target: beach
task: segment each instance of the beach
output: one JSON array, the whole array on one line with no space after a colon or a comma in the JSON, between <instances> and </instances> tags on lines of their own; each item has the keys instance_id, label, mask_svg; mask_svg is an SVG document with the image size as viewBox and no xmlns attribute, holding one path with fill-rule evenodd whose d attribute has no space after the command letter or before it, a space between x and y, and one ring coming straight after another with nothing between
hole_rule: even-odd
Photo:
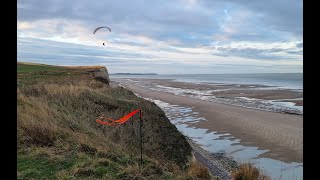
<instances>
[{"instance_id":1,"label":"beach","mask_svg":"<svg viewBox=\"0 0 320 180\"><path fill-rule=\"evenodd\" d=\"M209 91L214 92L215 97L221 97L234 99L236 94L241 94L242 100L245 100L264 97L265 101L269 99L287 101L298 105L303 104L303 100L298 99L302 97L302 93L280 89L269 89L267 87L256 85L238 85L234 84L230 85L220 84L200 84L177 82L164 79L116 79L116 81L126 88L132 91L138 95L145 98L167 103L175 106L188 107L193 111L199 113L204 120L198 121L185 121L175 124L178 128L182 123L186 128L201 129L207 130L204 134L212 132L220 135L218 139L222 140L229 136L230 140L240 140L231 142L230 147L239 145L243 146L254 147L262 152L252 159L259 159L263 160L268 159L275 160L281 163L299 163L294 167L300 167L303 160L303 115L297 110L287 109L279 111L279 108L271 109L260 105L256 102L252 104L241 101L230 101L219 102L219 98L214 101L208 100L209 94L203 93ZM195 92L185 92L181 94L175 93L177 89L193 89L202 93L201 98L191 95ZM171 113L170 118L175 119L180 118L179 113ZM238 149L231 153L235 153L241 149ZM221 91L221 89L227 89L227 91ZM158 89L152 88L156 86Z\"/></svg>"},{"instance_id":2,"label":"beach","mask_svg":"<svg viewBox=\"0 0 320 180\"><path fill-rule=\"evenodd\" d=\"M213 131L224 132L226 131L231 133L235 136L241 138L243 144L250 145L255 145L262 148L271 149L271 151L263 155L269 157L279 156L284 161L289 161L302 162L303 158L302 154L303 150L303 123L302 116L263 111L259 110L229 105L210 102L187 97L177 96L171 93L155 91L135 85L130 81L122 81L124 86L141 96L153 99L157 99L166 102L185 106L194 107L195 110L203 115L208 121L203 121L192 125L202 128L205 127Z\"/></svg>"}]
</instances>

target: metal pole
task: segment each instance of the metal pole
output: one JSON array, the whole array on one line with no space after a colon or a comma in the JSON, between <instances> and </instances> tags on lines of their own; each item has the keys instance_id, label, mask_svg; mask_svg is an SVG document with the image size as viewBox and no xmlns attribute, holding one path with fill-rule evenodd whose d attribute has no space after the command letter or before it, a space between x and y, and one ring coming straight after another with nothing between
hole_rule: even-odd
<instances>
[{"instance_id":1,"label":"metal pole","mask_svg":"<svg viewBox=\"0 0 320 180\"><path fill-rule=\"evenodd\" d=\"M142 132L142 122L143 124L142 119L142 112L140 109L140 144L141 148L140 151L141 149L140 153L141 153L140 159L141 169L142 167L143 162L142 155L142 150L143 146L141 145L143 145Z\"/></svg>"}]
</instances>

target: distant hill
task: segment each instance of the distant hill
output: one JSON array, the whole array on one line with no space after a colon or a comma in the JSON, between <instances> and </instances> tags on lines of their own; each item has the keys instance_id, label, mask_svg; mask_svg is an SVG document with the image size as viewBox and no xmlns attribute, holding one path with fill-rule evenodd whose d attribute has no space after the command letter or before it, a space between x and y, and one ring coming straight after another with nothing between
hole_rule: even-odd
<instances>
[{"instance_id":1,"label":"distant hill","mask_svg":"<svg viewBox=\"0 0 320 180\"><path fill-rule=\"evenodd\" d=\"M115 73L113 74L109 74L112 75L159 75L155 73Z\"/></svg>"}]
</instances>

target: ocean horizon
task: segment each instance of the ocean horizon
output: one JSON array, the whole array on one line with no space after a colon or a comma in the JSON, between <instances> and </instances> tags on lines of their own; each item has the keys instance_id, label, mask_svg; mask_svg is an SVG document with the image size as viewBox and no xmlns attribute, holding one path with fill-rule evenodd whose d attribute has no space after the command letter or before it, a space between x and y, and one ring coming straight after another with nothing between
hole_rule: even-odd
<instances>
[{"instance_id":1,"label":"ocean horizon","mask_svg":"<svg viewBox=\"0 0 320 180\"><path fill-rule=\"evenodd\" d=\"M211 83L234 84L240 84L269 86L269 87L289 89L293 89L303 91L303 73L254 73L240 74L235 74L170 74L148 75L114 75L110 74L110 78L136 78L159 79L171 79L175 81L183 82L200 83Z\"/></svg>"}]
</instances>

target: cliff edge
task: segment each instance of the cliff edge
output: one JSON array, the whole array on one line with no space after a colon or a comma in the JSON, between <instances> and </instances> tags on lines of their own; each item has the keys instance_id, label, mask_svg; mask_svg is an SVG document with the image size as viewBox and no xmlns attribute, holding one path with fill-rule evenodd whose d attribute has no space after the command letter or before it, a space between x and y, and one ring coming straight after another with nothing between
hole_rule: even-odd
<instances>
[{"instance_id":1,"label":"cliff edge","mask_svg":"<svg viewBox=\"0 0 320 180\"><path fill-rule=\"evenodd\" d=\"M94 78L99 81L104 83L109 84L110 82L109 74L107 68L104 66L78 66L74 67L70 67L70 68L77 69L81 69L85 70L89 73L92 78Z\"/></svg>"},{"instance_id":2,"label":"cliff edge","mask_svg":"<svg viewBox=\"0 0 320 180\"><path fill-rule=\"evenodd\" d=\"M69 67L22 64L18 63L17 68L17 179L131 179L200 179L209 179L209 174L207 169L190 162L192 149L185 138L169 120L161 109L153 103L138 97L132 92L124 88L118 87L113 88L105 83L110 81L106 67ZM117 119L138 108L143 109L143 124L141 128L143 136L143 164L141 165L140 157L141 153L140 124L139 118L135 116L126 123L120 126L107 126L96 123L96 119L102 116Z\"/></svg>"},{"instance_id":3,"label":"cliff edge","mask_svg":"<svg viewBox=\"0 0 320 180\"><path fill-rule=\"evenodd\" d=\"M111 83L110 82L110 80L108 72L106 67L101 67L103 68L96 69L92 71L92 74L94 78L107 84Z\"/></svg>"}]
</instances>

